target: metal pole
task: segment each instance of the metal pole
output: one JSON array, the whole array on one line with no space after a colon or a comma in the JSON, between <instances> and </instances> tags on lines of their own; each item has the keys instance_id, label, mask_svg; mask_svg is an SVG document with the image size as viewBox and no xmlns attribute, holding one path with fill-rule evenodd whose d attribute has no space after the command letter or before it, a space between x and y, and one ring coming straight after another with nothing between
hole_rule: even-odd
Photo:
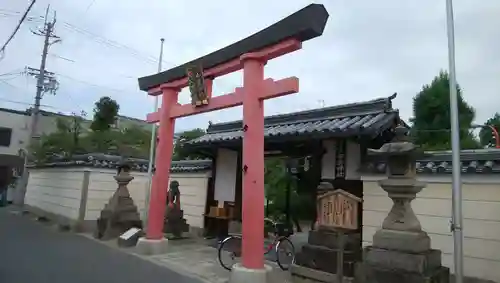
<instances>
[{"instance_id":1,"label":"metal pole","mask_svg":"<svg viewBox=\"0 0 500 283\"><path fill-rule=\"evenodd\" d=\"M291 188L294 176L290 176L289 174L288 179L286 190L286 194L285 211L286 222L287 228L289 224L290 226L291 210L290 212L291 193Z\"/></svg>"},{"instance_id":2,"label":"metal pole","mask_svg":"<svg viewBox=\"0 0 500 283\"><path fill-rule=\"evenodd\" d=\"M152 172L155 155L156 139L156 123L153 123L151 132L152 132L151 136L150 149L149 161L148 166L148 184L145 201L145 210L144 217L145 225L147 228L148 218L148 209L149 205L151 188L152 184L152 178L153 172ZM161 45L158 66L158 73L160 73L162 69L163 51L164 42L164 38L161 38ZM158 112L159 97L155 96L154 108L154 112Z\"/></svg>"},{"instance_id":3,"label":"metal pole","mask_svg":"<svg viewBox=\"0 0 500 283\"><path fill-rule=\"evenodd\" d=\"M44 28L45 34L44 44L42 54L41 64L40 67L40 71L37 82L37 89L35 99L34 107L31 112L31 116L32 120L31 125L31 133L30 137L31 137L30 145L33 146L39 138L38 131L38 124L39 118L40 104L44 87L45 74L46 60L50 43L49 41L53 27L54 23L48 22ZM47 15L49 7L47 10L46 16Z\"/></svg>"},{"instance_id":4,"label":"metal pole","mask_svg":"<svg viewBox=\"0 0 500 283\"><path fill-rule=\"evenodd\" d=\"M337 271L336 275L337 283L343 283L344 279L343 271L344 254L345 242L345 237L344 232L339 229L337 235L337 245L338 243L337 252Z\"/></svg>"},{"instance_id":5,"label":"metal pole","mask_svg":"<svg viewBox=\"0 0 500 283\"><path fill-rule=\"evenodd\" d=\"M448 41L449 73L450 103L451 119L452 166L452 207L453 211L452 218L452 229L454 241L454 257L455 283L463 283L463 232L462 221L463 223L462 206L461 175L460 160L460 134L459 129L458 106L457 89L455 65L455 50L454 27L453 9L452 0L446 0L447 31Z\"/></svg>"}]
</instances>

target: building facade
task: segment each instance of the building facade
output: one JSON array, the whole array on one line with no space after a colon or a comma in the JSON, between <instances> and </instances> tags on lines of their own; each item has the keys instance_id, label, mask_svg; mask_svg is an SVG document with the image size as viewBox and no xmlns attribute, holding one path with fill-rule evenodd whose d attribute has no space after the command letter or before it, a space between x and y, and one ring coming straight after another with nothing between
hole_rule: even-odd
<instances>
[{"instance_id":1,"label":"building facade","mask_svg":"<svg viewBox=\"0 0 500 283\"><path fill-rule=\"evenodd\" d=\"M31 120L31 110L29 109L24 111L4 108L0 108L0 154L4 154L15 155L19 154L20 150L25 150L29 143ZM49 112L41 110L38 129L41 134L49 134L55 132L57 129L57 119L61 118L65 119L69 119L73 116L60 113ZM130 117L119 115L115 125L116 128L123 129L134 127L138 127L149 130L151 129L151 125L142 120ZM85 129L90 129L91 120L83 120L82 127Z\"/></svg>"}]
</instances>

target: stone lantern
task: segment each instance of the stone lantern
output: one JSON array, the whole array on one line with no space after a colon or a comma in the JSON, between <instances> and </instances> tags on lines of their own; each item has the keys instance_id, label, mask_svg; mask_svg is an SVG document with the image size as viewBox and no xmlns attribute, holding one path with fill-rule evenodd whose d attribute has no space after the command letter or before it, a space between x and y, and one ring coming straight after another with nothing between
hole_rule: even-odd
<instances>
[{"instance_id":1,"label":"stone lantern","mask_svg":"<svg viewBox=\"0 0 500 283\"><path fill-rule=\"evenodd\" d=\"M404 282L408 283L427 282L449 282L449 269L441 266L441 251L431 249L431 241L426 232L422 230L421 225L411 206L411 201L415 199L417 194L425 187L425 183L416 180L416 160L424 155L423 151L409 140L407 135L408 129L399 125L395 130L395 138L389 143L385 144L379 149L369 149L368 154L385 162L387 178L378 182L381 187L393 201L393 206L382 224L382 228L373 235L373 246L365 247L363 267L366 282L380 282L389 283Z\"/></svg>"},{"instance_id":2,"label":"stone lantern","mask_svg":"<svg viewBox=\"0 0 500 283\"><path fill-rule=\"evenodd\" d=\"M131 168L129 164L123 161L117 168L117 174L114 178L119 186L101 211L100 216L97 220L96 229L94 235L97 238L103 240L109 240L117 237L131 228L142 228L142 222L141 222L138 210L131 197L127 185L135 178L129 174Z\"/></svg>"}]
</instances>

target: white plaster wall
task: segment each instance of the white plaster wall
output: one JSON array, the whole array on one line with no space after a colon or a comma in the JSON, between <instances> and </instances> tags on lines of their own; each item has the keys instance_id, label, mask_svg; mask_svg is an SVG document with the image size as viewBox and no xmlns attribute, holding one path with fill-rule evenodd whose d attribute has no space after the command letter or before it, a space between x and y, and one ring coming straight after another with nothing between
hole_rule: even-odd
<instances>
[{"instance_id":1,"label":"white plaster wall","mask_svg":"<svg viewBox=\"0 0 500 283\"><path fill-rule=\"evenodd\" d=\"M209 172L197 172L195 173L172 173L169 180L176 180L180 183L181 199L181 207L184 211L184 215L189 225L196 227L203 228L203 216L205 209L208 181L210 174ZM100 170L93 170L90 175L89 182L89 187L85 217L85 220L95 220L100 216L100 212L116 190L117 184L113 177L116 173L116 170L109 170L104 169ZM144 213L146 201L148 178L147 173L132 172L133 179L128 186L130 194L142 217L145 215Z\"/></svg>"},{"instance_id":2,"label":"white plaster wall","mask_svg":"<svg viewBox=\"0 0 500 283\"><path fill-rule=\"evenodd\" d=\"M489 178L484 178L472 180L464 176L462 185L463 199L464 267L464 275L500 282L500 178L493 179ZM443 178L422 178L429 183L413 202L412 206L420 221L424 230L428 233L432 241L432 248L441 249L443 254L442 259L444 265L449 267L453 270L453 240L450 225L452 206L451 196L452 192L451 183L451 177ZM392 204L386 193L379 187L375 181L364 181L363 223L363 245L370 245L374 234L381 225Z\"/></svg>"},{"instance_id":3,"label":"white plaster wall","mask_svg":"<svg viewBox=\"0 0 500 283\"><path fill-rule=\"evenodd\" d=\"M84 170L78 169L34 169L30 170L29 180L25 197L25 204L38 208L48 212L66 217L73 220L77 220L80 206L81 192L84 176Z\"/></svg>"},{"instance_id":4,"label":"white plaster wall","mask_svg":"<svg viewBox=\"0 0 500 283\"><path fill-rule=\"evenodd\" d=\"M235 190L236 184L237 166L238 152L226 149L220 148L217 153L216 164L216 175L215 182L214 199L220 202L235 202Z\"/></svg>"},{"instance_id":5,"label":"white plaster wall","mask_svg":"<svg viewBox=\"0 0 500 283\"><path fill-rule=\"evenodd\" d=\"M347 142L346 140L346 163L345 168L346 166L345 178L349 180L359 180L360 178L359 170L361 163L361 157L360 144L354 141L352 141L348 140Z\"/></svg>"},{"instance_id":6,"label":"white plaster wall","mask_svg":"<svg viewBox=\"0 0 500 283\"><path fill-rule=\"evenodd\" d=\"M322 157L322 165L321 178L324 179L333 179L335 178L335 174L336 152L336 145L335 140L324 140L322 142L325 152Z\"/></svg>"}]
</instances>

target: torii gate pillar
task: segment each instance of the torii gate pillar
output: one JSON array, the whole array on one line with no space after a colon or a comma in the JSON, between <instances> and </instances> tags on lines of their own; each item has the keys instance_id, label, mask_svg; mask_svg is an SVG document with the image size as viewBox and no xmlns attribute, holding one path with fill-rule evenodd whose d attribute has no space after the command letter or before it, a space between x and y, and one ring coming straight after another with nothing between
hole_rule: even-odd
<instances>
[{"instance_id":1,"label":"torii gate pillar","mask_svg":"<svg viewBox=\"0 0 500 283\"><path fill-rule=\"evenodd\" d=\"M264 256L262 250L264 239L264 202L265 198L264 187L264 117L263 100L258 98L260 93L263 93L264 73L264 63L261 58L256 58L250 55L248 56L243 55L242 59L244 66L243 82L245 94L243 97L243 157L242 194L242 235L246 238L242 242L242 263L244 267L255 269L260 269L264 267Z\"/></svg>"}]
</instances>

